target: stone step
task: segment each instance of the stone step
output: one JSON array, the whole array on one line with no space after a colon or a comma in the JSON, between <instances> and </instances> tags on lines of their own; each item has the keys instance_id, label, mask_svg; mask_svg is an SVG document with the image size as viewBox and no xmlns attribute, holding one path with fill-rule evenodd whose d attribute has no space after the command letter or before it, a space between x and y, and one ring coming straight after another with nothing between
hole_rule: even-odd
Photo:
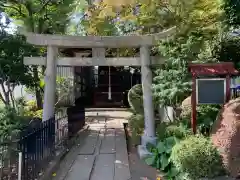
<instances>
[{"instance_id":1,"label":"stone step","mask_svg":"<svg viewBox=\"0 0 240 180\"><path fill-rule=\"evenodd\" d=\"M94 164L95 158L95 156L93 155L78 155L74 163L68 173L65 179L63 180L89 180L90 175Z\"/></svg>"},{"instance_id":2,"label":"stone step","mask_svg":"<svg viewBox=\"0 0 240 180\"><path fill-rule=\"evenodd\" d=\"M96 158L94 167L93 168L91 175L90 180L114 180L114 168L115 154L99 154Z\"/></svg>"}]
</instances>

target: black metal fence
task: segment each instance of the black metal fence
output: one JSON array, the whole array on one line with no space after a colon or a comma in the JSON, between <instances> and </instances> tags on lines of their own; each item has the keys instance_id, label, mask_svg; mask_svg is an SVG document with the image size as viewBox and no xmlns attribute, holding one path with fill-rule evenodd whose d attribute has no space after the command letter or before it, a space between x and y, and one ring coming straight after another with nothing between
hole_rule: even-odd
<instances>
[{"instance_id":1,"label":"black metal fence","mask_svg":"<svg viewBox=\"0 0 240 180\"><path fill-rule=\"evenodd\" d=\"M69 131L68 126L68 122L67 109L66 108L59 110L55 115L55 130L56 128L55 135L55 147L57 152L56 153L60 152L62 149L66 148L67 144Z\"/></svg>"},{"instance_id":2,"label":"black metal fence","mask_svg":"<svg viewBox=\"0 0 240 180\"><path fill-rule=\"evenodd\" d=\"M85 122L85 109L82 107L69 107L57 112L54 118L42 122L41 119L36 119L32 120L28 127L23 131L20 134L15 142L1 143L0 141L0 180L18 180L19 172L21 168L21 180L37 180L44 172L44 171L49 164L52 159L61 151L65 149L68 144L68 140L78 132L84 126ZM21 158L18 157L20 152ZM20 164L19 162L20 158L21 159Z\"/></svg>"},{"instance_id":3,"label":"black metal fence","mask_svg":"<svg viewBox=\"0 0 240 180\"><path fill-rule=\"evenodd\" d=\"M32 128L28 128L23 132L21 133L19 143L19 149L22 153L22 170L21 174L22 176L22 180L33 180L38 179L38 177L42 174L44 169L48 164L54 155L55 145L54 147L55 135L55 118L53 118L43 122L39 125L39 127Z\"/></svg>"}]
</instances>

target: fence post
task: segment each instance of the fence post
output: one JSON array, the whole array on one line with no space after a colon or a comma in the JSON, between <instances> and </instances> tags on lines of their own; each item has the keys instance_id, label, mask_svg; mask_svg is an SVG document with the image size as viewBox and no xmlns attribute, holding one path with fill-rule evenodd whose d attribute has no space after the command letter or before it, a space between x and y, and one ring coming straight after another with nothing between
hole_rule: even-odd
<instances>
[{"instance_id":1,"label":"fence post","mask_svg":"<svg viewBox=\"0 0 240 180\"><path fill-rule=\"evenodd\" d=\"M18 169L18 180L21 180L22 170L22 152L19 152L19 156Z\"/></svg>"}]
</instances>

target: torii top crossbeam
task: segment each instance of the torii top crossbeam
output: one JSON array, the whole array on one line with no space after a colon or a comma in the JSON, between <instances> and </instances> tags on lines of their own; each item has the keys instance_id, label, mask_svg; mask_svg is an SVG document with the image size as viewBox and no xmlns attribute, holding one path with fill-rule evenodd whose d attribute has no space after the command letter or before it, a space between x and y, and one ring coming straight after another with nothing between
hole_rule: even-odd
<instances>
[{"instance_id":1,"label":"torii top crossbeam","mask_svg":"<svg viewBox=\"0 0 240 180\"><path fill-rule=\"evenodd\" d=\"M66 47L70 48L77 47L88 47L92 48L103 47L115 48L126 47L130 47L151 46L156 45L158 41L174 34L176 30L176 26L169 29L159 33L146 35L140 35L118 36L80 36L58 35L47 35L43 34L23 33L26 35L28 44L29 43L38 46L46 46L50 45L60 47Z\"/></svg>"}]
</instances>

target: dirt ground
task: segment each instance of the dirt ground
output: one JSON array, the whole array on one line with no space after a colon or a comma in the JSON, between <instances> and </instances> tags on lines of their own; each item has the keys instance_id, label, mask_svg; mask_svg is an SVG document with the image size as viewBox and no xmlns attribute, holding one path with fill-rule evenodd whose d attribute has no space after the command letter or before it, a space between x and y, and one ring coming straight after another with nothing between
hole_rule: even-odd
<instances>
[{"instance_id":1,"label":"dirt ground","mask_svg":"<svg viewBox=\"0 0 240 180\"><path fill-rule=\"evenodd\" d=\"M128 150L129 156L129 160L130 170L132 178L131 180L156 180L156 177L157 173L156 169L149 166L143 161L139 158L136 145L133 144L131 138L131 134L128 128L126 126L126 133Z\"/></svg>"}]
</instances>

